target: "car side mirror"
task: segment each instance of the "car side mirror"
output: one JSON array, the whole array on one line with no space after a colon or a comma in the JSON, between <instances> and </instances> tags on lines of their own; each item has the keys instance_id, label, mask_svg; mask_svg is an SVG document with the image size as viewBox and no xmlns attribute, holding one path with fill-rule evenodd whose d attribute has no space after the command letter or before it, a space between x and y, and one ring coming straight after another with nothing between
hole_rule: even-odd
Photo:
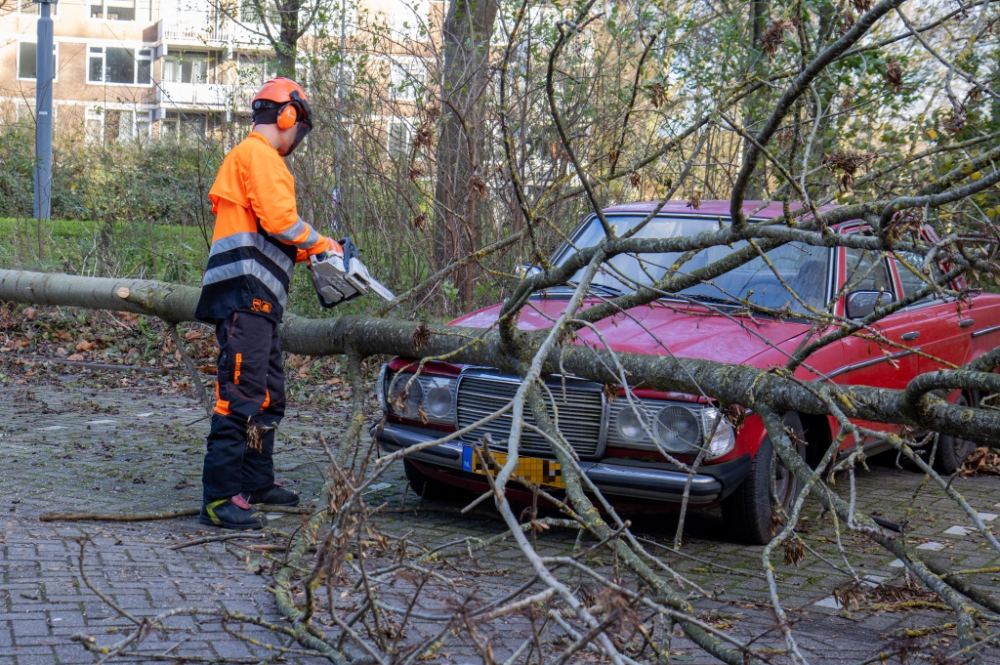
<instances>
[{"instance_id":1,"label":"car side mirror","mask_svg":"<svg viewBox=\"0 0 1000 665\"><path fill-rule=\"evenodd\" d=\"M883 307L895 301L895 296L893 292L881 290L860 290L849 293L846 300L846 317L852 319L859 319L867 317L875 310L876 306Z\"/></svg>"},{"instance_id":2,"label":"car side mirror","mask_svg":"<svg viewBox=\"0 0 1000 665\"><path fill-rule=\"evenodd\" d=\"M522 280L542 272L542 270L538 265L524 264L518 264L517 273Z\"/></svg>"}]
</instances>

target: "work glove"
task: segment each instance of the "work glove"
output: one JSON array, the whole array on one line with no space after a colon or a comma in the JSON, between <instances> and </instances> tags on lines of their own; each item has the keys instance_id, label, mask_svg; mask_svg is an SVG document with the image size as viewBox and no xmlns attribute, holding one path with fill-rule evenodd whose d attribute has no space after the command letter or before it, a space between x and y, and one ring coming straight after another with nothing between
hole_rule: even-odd
<instances>
[{"instance_id":1,"label":"work glove","mask_svg":"<svg viewBox=\"0 0 1000 665\"><path fill-rule=\"evenodd\" d=\"M310 257L310 264L314 286L322 306L328 308L366 294L370 290L386 300L394 300L394 295L380 283L371 277L366 267L357 256L357 249L349 237L339 241L343 249L343 255L333 251L328 251Z\"/></svg>"}]
</instances>

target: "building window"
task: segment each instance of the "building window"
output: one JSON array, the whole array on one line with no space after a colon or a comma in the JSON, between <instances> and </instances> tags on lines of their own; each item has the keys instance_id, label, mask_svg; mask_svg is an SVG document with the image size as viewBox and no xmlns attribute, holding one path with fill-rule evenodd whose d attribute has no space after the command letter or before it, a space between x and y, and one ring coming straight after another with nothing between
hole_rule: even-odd
<instances>
[{"instance_id":1,"label":"building window","mask_svg":"<svg viewBox=\"0 0 1000 665\"><path fill-rule=\"evenodd\" d=\"M148 85L151 81L151 70L152 62L150 49L140 49L137 58L135 49L114 47L89 47L88 83L113 83L131 85Z\"/></svg>"},{"instance_id":2,"label":"building window","mask_svg":"<svg viewBox=\"0 0 1000 665\"><path fill-rule=\"evenodd\" d=\"M40 15L40 5L33 0L17 0L18 9L18 13L26 15ZM51 18L58 18L58 3L53 3L51 6Z\"/></svg>"},{"instance_id":3,"label":"building window","mask_svg":"<svg viewBox=\"0 0 1000 665\"><path fill-rule=\"evenodd\" d=\"M422 59L415 57L401 57L392 61L390 68L390 92L396 100L413 101L426 85L426 69Z\"/></svg>"},{"instance_id":4,"label":"building window","mask_svg":"<svg viewBox=\"0 0 1000 665\"><path fill-rule=\"evenodd\" d=\"M430 14L430 0L396 0L389 5L389 12L393 30L400 38L412 40L427 36Z\"/></svg>"},{"instance_id":5,"label":"building window","mask_svg":"<svg viewBox=\"0 0 1000 665\"><path fill-rule=\"evenodd\" d=\"M163 59L162 66L162 83L208 83L209 55L204 53L196 53L182 52L177 54L170 54Z\"/></svg>"},{"instance_id":6,"label":"building window","mask_svg":"<svg viewBox=\"0 0 1000 665\"><path fill-rule=\"evenodd\" d=\"M168 111L160 121L160 138L187 139L205 138L210 120L208 114L187 112L182 113L174 111Z\"/></svg>"},{"instance_id":7,"label":"building window","mask_svg":"<svg viewBox=\"0 0 1000 665\"><path fill-rule=\"evenodd\" d=\"M90 18L113 20L132 21L136 20L136 0L98 0L93 2L92 0Z\"/></svg>"},{"instance_id":8,"label":"building window","mask_svg":"<svg viewBox=\"0 0 1000 665\"><path fill-rule=\"evenodd\" d=\"M100 144L125 143L149 137L151 122L151 112L132 109L111 109L98 106L86 107L85 114L85 125L86 141L91 144Z\"/></svg>"},{"instance_id":9,"label":"building window","mask_svg":"<svg viewBox=\"0 0 1000 665\"><path fill-rule=\"evenodd\" d=\"M36 70L37 64L37 46L35 42L20 42L18 49L18 56L17 70L19 79L25 79L34 80L37 76ZM58 80L58 44L54 42L53 47L55 80Z\"/></svg>"},{"instance_id":10,"label":"building window","mask_svg":"<svg viewBox=\"0 0 1000 665\"><path fill-rule=\"evenodd\" d=\"M237 78L235 84L248 87L259 88L265 82L277 76L277 62L273 59L269 59L258 55L240 54L238 56L238 62L236 70Z\"/></svg>"},{"instance_id":11,"label":"building window","mask_svg":"<svg viewBox=\"0 0 1000 665\"><path fill-rule=\"evenodd\" d=\"M410 126L408 122L402 118L393 117L389 119L388 128L388 142L387 147L390 155L395 156L403 155L409 151L410 145Z\"/></svg>"}]
</instances>

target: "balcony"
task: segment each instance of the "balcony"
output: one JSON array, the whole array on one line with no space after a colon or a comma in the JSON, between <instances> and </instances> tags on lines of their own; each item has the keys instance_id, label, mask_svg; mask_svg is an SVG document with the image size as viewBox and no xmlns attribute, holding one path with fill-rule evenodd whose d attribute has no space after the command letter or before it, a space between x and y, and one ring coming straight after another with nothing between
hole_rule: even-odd
<instances>
[{"instance_id":1,"label":"balcony","mask_svg":"<svg viewBox=\"0 0 1000 665\"><path fill-rule=\"evenodd\" d=\"M227 47L242 49L270 49L271 46L266 37L262 36L263 30L257 31L251 23L245 26L225 18L209 15L188 14L182 17L162 18L158 24L158 37L161 42L179 46L208 46L218 48Z\"/></svg>"},{"instance_id":2,"label":"balcony","mask_svg":"<svg viewBox=\"0 0 1000 665\"><path fill-rule=\"evenodd\" d=\"M198 16L187 15L182 18L178 17L161 19L158 24L158 36L160 41L199 45L212 45L222 47L229 39L226 23L211 16L206 15Z\"/></svg>"},{"instance_id":3,"label":"balcony","mask_svg":"<svg viewBox=\"0 0 1000 665\"><path fill-rule=\"evenodd\" d=\"M157 97L158 105L169 108L176 108L223 111L234 107L244 109L248 107L249 101L254 94L254 90L242 86L210 83L188 83L162 82L158 88Z\"/></svg>"}]
</instances>

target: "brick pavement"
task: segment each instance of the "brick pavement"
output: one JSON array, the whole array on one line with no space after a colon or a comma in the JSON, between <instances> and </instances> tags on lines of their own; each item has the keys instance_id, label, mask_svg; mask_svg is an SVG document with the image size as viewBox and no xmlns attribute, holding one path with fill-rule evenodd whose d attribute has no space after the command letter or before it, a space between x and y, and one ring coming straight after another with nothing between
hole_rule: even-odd
<instances>
[{"instance_id":1,"label":"brick pavement","mask_svg":"<svg viewBox=\"0 0 1000 665\"><path fill-rule=\"evenodd\" d=\"M0 387L0 553L0 665L92 663L96 659L69 638L83 629L106 645L120 639L127 623L82 584L78 571L80 535L90 535L86 566L91 581L132 614L143 617L172 606L220 606L277 621L273 598L265 588L268 577L251 573L232 547L219 543L173 551L166 545L205 533L194 517L129 524L104 522L42 523L37 516L46 510L141 511L199 505L200 463L206 426L195 403L187 397L162 395L153 387L112 388L87 372L59 376L56 383ZM845 611L830 604L831 591L849 579L831 541L829 525L812 505L806 542L831 563L810 552L798 567L784 564L776 554L780 587L803 651L815 663L856 663L874 655L909 628L937 625L949 619L945 614L927 609L907 612ZM692 513L683 551L696 560L671 555L664 558L679 572L719 597L695 603L707 619L744 637L772 631L762 642L783 660L760 564L760 548L728 544L717 511ZM455 551L454 591L436 587L420 607L426 613L453 611L456 592L480 603L503 596L528 578L527 563L506 543L479 552L473 561ZM940 543L941 549L921 553L950 560L958 569L997 566L1000 561L978 534L956 535L943 533L961 520L955 508L939 491L923 489L910 516L917 542ZM291 411L283 429L288 438L276 454L281 478L306 497L314 496L321 482L316 466L323 453L314 440L316 430L336 434L343 422L342 413ZM444 512L390 514L377 518L380 529L429 547L467 536L487 537L503 530L497 518L486 513L459 518ZM148 638L142 648L175 646L172 654L226 658L260 657L263 652L227 634L220 623L177 616L166 621L167 631ZM859 477L859 496L866 510L877 510L889 520L900 521L922 477L883 460ZM874 579L898 577L890 555L860 540L849 546L851 566ZM500 661L531 634L524 617L513 617L483 630ZM958 478L957 486L981 513L1000 513L997 478ZM665 545L673 541L673 517L634 516L635 532ZM456 635L432 657L431 662L479 662L465 635ZM405 483L396 469L368 499L371 504L401 505ZM574 546L574 534L553 530L538 539L545 554L566 553ZM715 662L677 638L675 662ZM412 586L403 579L384 591L387 602L405 603ZM944 633L931 645L941 654L956 648L955 636ZM416 622L406 639L433 635L434 622ZM976 584L998 592L997 573L973 576ZM293 528L297 518L285 516L270 523L277 528ZM592 559L611 571L613 562L603 552ZM248 634L275 642L261 630L246 628ZM1000 663L1000 650L986 653L987 662ZM290 655L289 662L309 663L316 660Z\"/></svg>"}]
</instances>

